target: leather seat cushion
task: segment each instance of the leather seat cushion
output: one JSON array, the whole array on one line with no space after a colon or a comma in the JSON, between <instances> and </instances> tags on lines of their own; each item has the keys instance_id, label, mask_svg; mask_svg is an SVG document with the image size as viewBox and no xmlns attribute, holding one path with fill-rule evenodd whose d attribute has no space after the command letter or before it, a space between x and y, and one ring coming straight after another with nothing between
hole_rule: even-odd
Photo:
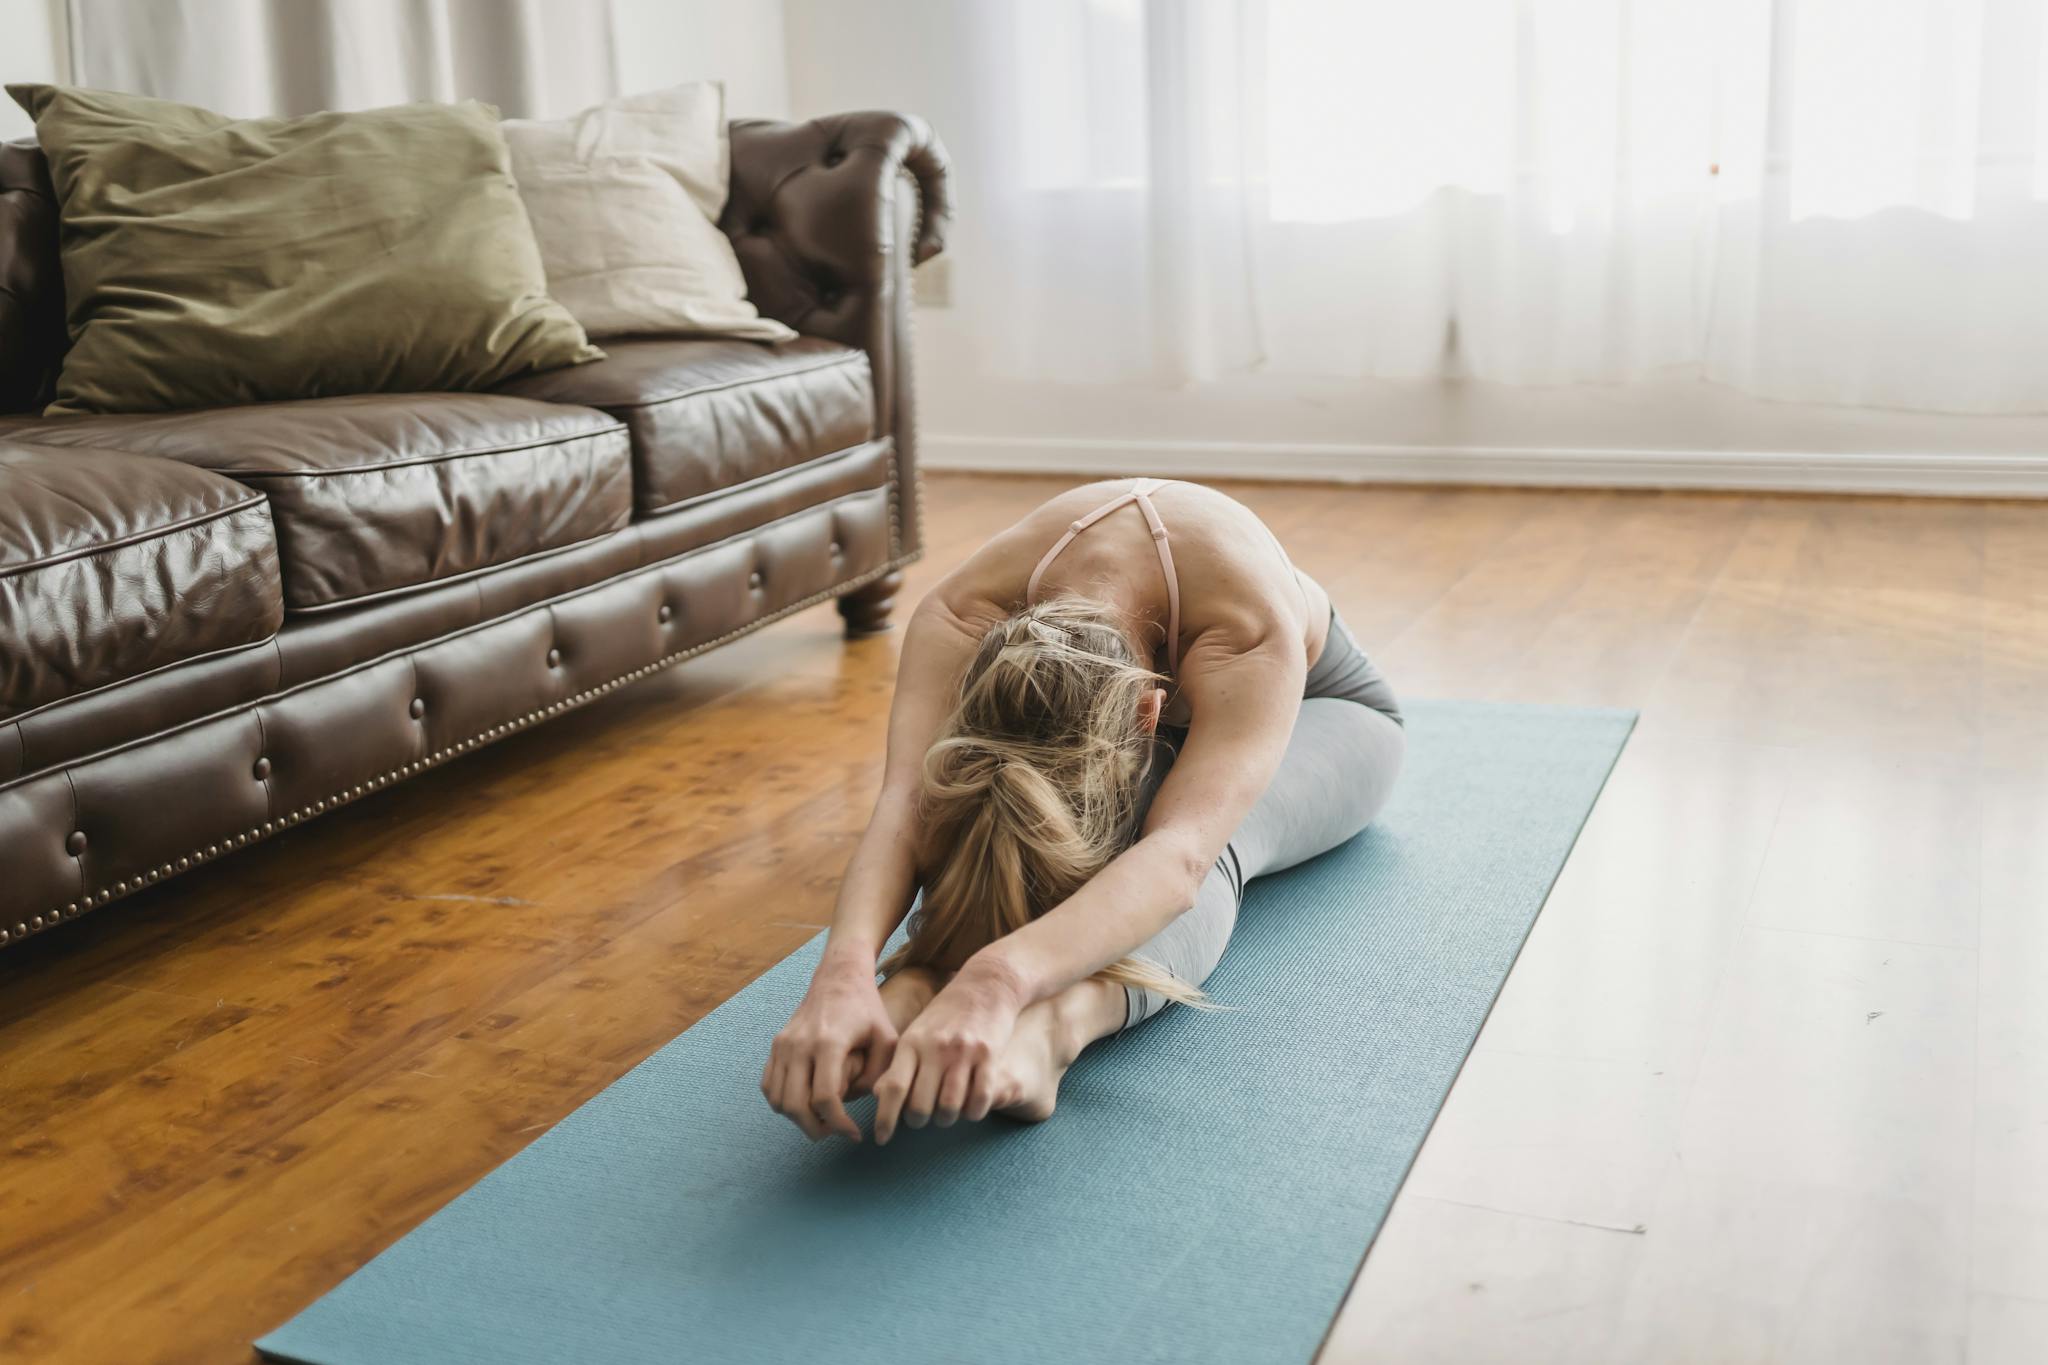
<instances>
[{"instance_id":1,"label":"leather seat cushion","mask_svg":"<svg viewBox=\"0 0 2048 1365\"><path fill-rule=\"evenodd\" d=\"M281 557L285 606L292 611L314 611L411 590L574 545L620 528L631 519L631 467L627 432L617 421L593 410L487 393L352 396L173 413L36 419L13 430L44 445L152 456L212 471L268 496Z\"/></svg>"},{"instance_id":2,"label":"leather seat cushion","mask_svg":"<svg viewBox=\"0 0 2048 1365\"><path fill-rule=\"evenodd\" d=\"M644 517L675 510L691 502L866 442L874 432L875 410L870 364L864 352L815 337L774 345L733 339L607 338L605 360L523 377L502 386L500 392L601 409L626 423L632 435L636 510Z\"/></svg>"},{"instance_id":3,"label":"leather seat cushion","mask_svg":"<svg viewBox=\"0 0 2048 1365\"><path fill-rule=\"evenodd\" d=\"M0 715L17 713L182 661L262 641L275 634L283 619L278 554L269 508L262 494L217 474L169 462L115 452L83 452L0 438L0 642Z\"/></svg>"}]
</instances>

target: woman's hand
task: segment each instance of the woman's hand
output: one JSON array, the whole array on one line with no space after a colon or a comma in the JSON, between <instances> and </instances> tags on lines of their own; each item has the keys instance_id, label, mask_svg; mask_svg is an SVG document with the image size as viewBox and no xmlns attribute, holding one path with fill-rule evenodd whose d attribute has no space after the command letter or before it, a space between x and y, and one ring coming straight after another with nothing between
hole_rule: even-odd
<instances>
[{"instance_id":1,"label":"woman's hand","mask_svg":"<svg viewBox=\"0 0 2048 1365\"><path fill-rule=\"evenodd\" d=\"M833 1131L859 1143L862 1131L846 1111L844 1101L849 1094L865 1092L891 1063L899 1037L876 983L871 961L822 962L801 1004L774 1040L760 1086L771 1108L793 1120L814 1142Z\"/></svg>"},{"instance_id":2,"label":"woman's hand","mask_svg":"<svg viewBox=\"0 0 2048 1365\"><path fill-rule=\"evenodd\" d=\"M934 1119L940 1127L948 1127L962 1117L977 1121L986 1117L995 1101L996 1069L1027 1001L1015 977L976 958L963 967L897 1039L892 1060L874 1088L877 1104L873 1123L876 1144L887 1144L900 1121L915 1129Z\"/></svg>"}]
</instances>

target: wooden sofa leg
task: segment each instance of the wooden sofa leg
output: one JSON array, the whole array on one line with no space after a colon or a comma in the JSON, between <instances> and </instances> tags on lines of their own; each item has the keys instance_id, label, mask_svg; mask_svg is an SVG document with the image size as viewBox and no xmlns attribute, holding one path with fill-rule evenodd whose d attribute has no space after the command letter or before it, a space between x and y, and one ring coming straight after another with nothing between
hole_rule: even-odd
<instances>
[{"instance_id":1,"label":"wooden sofa leg","mask_svg":"<svg viewBox=\"0 0 2048 1365\"><path fill-rule=\"evenodd\" d=\"M860 638L887 632L893 626L889 618L896 596L904 581L904 574L898 569L837 599L837 608L845 623L846 638Z\"/></svg>"}]
</instances>

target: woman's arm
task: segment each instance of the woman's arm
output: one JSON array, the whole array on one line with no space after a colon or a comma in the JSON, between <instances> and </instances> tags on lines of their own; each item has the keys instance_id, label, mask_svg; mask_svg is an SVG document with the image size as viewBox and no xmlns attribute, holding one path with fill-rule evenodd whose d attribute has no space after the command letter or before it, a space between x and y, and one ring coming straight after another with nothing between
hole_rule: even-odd
<instances>
[{"instance_id":1,"label":"woman's arm","mask_svg":"<svg viewBox=\"0 0 2048 1365\"><path fill-rule=\"evenodd\" d=\"M876 805L842 880L825 952L827 959L854 961L872 976L882 946L907 914L917 885L917 811L923 761L946 719L957 683L977 648L981 631L952 612L935 592L919 604L907 628L889 720L883 781Z\"/></svg>"},{"instance_id":2,"label":"woman's arm","mask_svg":"<svg viewBox=\"0 0 2048 1365\"><path fill-rule=\"evenodd\" d=\"M1141 837L1080 890L1039 919L993 942L963 965L962 974L973 971L1008 983L1025 1005L1048 998L1134 951L1192 905L1199 885L1280 766L1297 716L1306 671L1299 637L1275 638L1239 652L1218 641L1205 650L1200 643L1182 663L1181 685L1192 711L1188 737L1149 811Z\"/></svg>"},{"instance_id":3,"label":"woman's arm","mask_svg":"<svg viewBox=\"0 0 2048 1365\"><path fill-rule=\"evenodd\" d=\"M880 949L908 912L917 882L917 808L922 760L945 720L954 684L971 658L980 637L972 625L953 614L935 592L916 609L907 628L891 710L882 790L841 882L826 945L803 1002L774 1041L761 1083L770 1106L791 1118L814 1140L833 1130L859 1141L859 1128L844 1110L845 1095L871 1086L890 1062L896 1037L873 979ZM850 1056L863 1053L858 1075L848 1075Z\"/></svg>"}]
</instances>

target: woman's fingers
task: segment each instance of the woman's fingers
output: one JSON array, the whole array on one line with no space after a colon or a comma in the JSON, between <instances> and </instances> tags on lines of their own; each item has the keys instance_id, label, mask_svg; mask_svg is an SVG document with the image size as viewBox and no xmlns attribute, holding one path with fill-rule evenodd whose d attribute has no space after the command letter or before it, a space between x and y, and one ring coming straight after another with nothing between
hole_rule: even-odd
<instances>
[{"instance_id":1,"label":"woman's fingers","mask_svg":"<svg viewBox=\"0 0 2048 1365\"><path fill-rule=\"evenodd\" d=\"M969 1062L958 1062L948 1068L938 1089L933 1116L936 1126L943 1128L952 1126L959 1118L967 1101L973 1077L979 1069Z\"/></svg>"},{"instance_id":2,"label":"woman's fingers","mask_svg":"<svg viewBox=\"0 0 2048 1365\"><path fill-rule=\"evenodd\" d=\"M961 1115L970 1121L978 1122L985 1119L993 1107L994 1093L994 1064L975 1067L974 1077L969 1089L967 1099Z\"/></svg>"},{"instance_id":3,"label":"woman's fingers","mask_svg":"<svg viewBox=\"0 0 2048 1365\"><path fill-rule=\"evenodd\" d=\"M841 1052L826 1047L809 1053L779 1041L772 1047L770 1060L764 1070L760 1088L772 1109L790 1118L815 1142L831 1131L858 1143L863 1138L858 1123L847 1113L844 1102L854 1081L865 1072L872 1049Z\"/></svg>"},{"instance_id":4,"label":"woman's fingers","mask_svg":"<svg viewBox=\"0 0 2048 1365\"><path fill-rule=\"evenodd\" d=\"M877 1103L873 1131L878 1146L892 1140L899 1127L922 1128L929 1122L947 1128L963 1117L975 1121L986 1118L1000 1099L995 1065L984 1056L985 1048L938 1048L926 1041L896 1044L892 1061L873 1087Z\"/></svg>"},{"instance_id":5,"label":"woman's fingers","mask_svg":"<svg viewBox=\"0 0 2048 1365\"><path fill-rule=\"evenodd\" d=\"M793 1058L791 1064L785 1067L778 1110L797 1124L811 1140L816 1141L823 1137L827 1129L812 1110L810 1081L812 1072L811 1057L804 1055Z\"/></svg>"},{"instance_id":6,"label":"woman's fingers","mask_svg":"<svg viewBox=\"0 0 2048 1365\"><path fill-rule=\"evenodd\" d=\"M929 1122L935 1107L938 1090L947 1070L945 1064L936 1058L922 1058L903 1108L903 1122L911 1128L921 1129Z\"/></svg>"},{"instance_id":7,"label":"woman's fingers","mask_svg":"<svg viewBox=\"0 0 2048 1365\"><path fill-rule=\"evenodd\" d=\"M857 1143L862 1139L858 1124L846 1113L843 1100L848 1059L844 1053L825 1052L814 1061L810 1113L828 1132L835 1132Z\"/></svg>"},{"instance_id":8,"label":"woman's fingers","mask_svg":"<svg viewBox=\"0 0 2048 1365\"><path fill-rule=\"evenodd\" d=\"M856 1095L868 1093L875 1087L893 1060L896 1050L896 1037L892 1034L888 1036L874 1036L868 1040L865 1050L865 1062L859 1072L849 1083L850 1092Z\"/></svg>"},{"instance_id":9,"label":"woman's fingers","mask_svg":"<svg viewBox=\"0 0 2048 1365\"><path fill-rule=\"evenodd\" d=\"M873 1122L875 1140L878 1146L886 1144L893 1136L917 1072L917 1054L913 1047L899 1046L889 1067L874 1087L877 1104Z\"/></svg>"}]
</instances>

